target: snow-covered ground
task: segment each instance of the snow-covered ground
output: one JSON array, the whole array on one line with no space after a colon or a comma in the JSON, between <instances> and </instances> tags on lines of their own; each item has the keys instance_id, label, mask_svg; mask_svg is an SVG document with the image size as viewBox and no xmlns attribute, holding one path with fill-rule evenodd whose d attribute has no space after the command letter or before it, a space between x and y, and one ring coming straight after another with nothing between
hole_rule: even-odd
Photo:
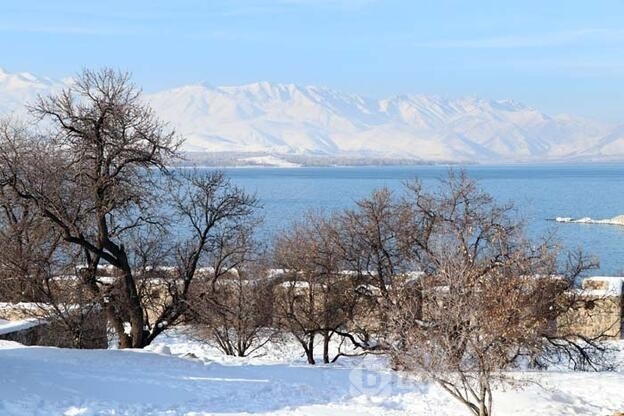
<instances>
[{"instance_id":1,"label":"snow-covered ground","mask_svg":"<svg viewBox=\"0 0 624 416\"><path fill-rule=\"evenodd\" d=\"M333 365L307 366L294 346L272 346L264 351L262 356L251 358L224 357L211 347L178 335L169 335L162 338L147 350L73 350L43 347L25 347L13 342L0 341L0 415L206 415L210 414L307 415L465 415L467 410L434 384L417 381L383 369L383 359L366 359L367 370L363 370L356 359L344 360ZM617 411L624 411L624 372L607 373L586 373L564 372L524 373L517 375L528 381L522 389L499 390L495 394L495 415L611 415ZM369 390L361 382L363 375L378 383L371 382Z\"/></svg>"},{"instance_id":2,"label":"snow-covered ground","mask_svg":"<svg viewBox=\"0 0 624 416\"><path fill-rule=\"evenodd\" d=\"M277 167L283 167L287 168L300 167L302 166L299 164L290 162L281 158L271 155L265 155L267 156L245 157L238 160L248 166L254 166Z\"/></svg>"}]
</instances>

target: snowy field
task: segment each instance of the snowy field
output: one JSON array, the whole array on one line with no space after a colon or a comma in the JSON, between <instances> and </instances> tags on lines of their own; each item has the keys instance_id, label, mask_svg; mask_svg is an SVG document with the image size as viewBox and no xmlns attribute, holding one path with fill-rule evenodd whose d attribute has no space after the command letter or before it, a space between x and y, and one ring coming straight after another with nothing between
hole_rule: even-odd
<instances>
[{"instance_id":1,"label":"snowy field","mask_svg":"<svg viewBox=\"0 0 624 416\"><path fill-rule=\"evenodd\" d=\"M259 356L251 358L225 357L213 348L179 335L168 335L160 339L147 350L75 350L41 347L25 347L9 341L0 341L0 415L211 415L215 414L294 415L467 415L466 409L435 385L418 381L384 370L384 362L381 358L369 359L362 363L355 359L346 359L332 365L308 366L294 346L271 346ZM494 397L494 415L612 415L617 411L624 411L624 373L621 366L619 372L601 373L549 372L517 374L526 380L523 390L498 390ZM361 382L363 376L374 376L368 389ZM364 363L369 370L361 370Z\"/></svg>"}]
</instances>

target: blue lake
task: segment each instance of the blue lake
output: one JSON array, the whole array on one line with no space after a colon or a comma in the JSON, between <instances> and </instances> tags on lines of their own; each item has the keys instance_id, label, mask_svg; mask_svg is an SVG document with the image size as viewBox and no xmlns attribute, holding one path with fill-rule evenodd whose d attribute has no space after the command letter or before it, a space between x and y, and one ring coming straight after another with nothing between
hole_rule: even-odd
<instances>
[{"instance_id":1,"label":"blue lake","mask_svg":"<svg viewBox=\"0 0 624 416\"><path fill-rule=\"evenodd\" d=\"M557 217L591 217L595 219L611 218L624 213L624 165L615 164L587 165L552 165L468 166L464 169L488 192L500 202L513 201L521 216L526 219L528 235L535 237L554 231L560 242L568 249L582 248L585 252L600 257L601 268L592 274L624 274L624 227L612 225L593 224L556 223L548 220ZM322 209L329 212L354 205L355 201L368 195L376 188L384 186L401 193L404 181L418 178L427 186L435 186L439 178L444 177L449 169L441 166L416 166L412 167L348 167L306 168L253 168L225 169L234 182L250 192L255 192L263 205L263 215L265 219L262 232L267 238L287 227L290 221L299 217L308 209Z\"/></svg>"}]
</instances>

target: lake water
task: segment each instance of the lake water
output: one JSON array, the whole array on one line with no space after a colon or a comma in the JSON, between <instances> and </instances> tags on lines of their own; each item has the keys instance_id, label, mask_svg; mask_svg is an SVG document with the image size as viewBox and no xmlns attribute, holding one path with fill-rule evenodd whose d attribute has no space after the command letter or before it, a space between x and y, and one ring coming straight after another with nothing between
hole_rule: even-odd
<instances>
[{"instance_id":1,"label":"lake water","mask_svg":"<svg viewBox=\"0 0 624 416\"><path fill-rule=\"evenodd\" d=\"M590 217L596 219L611 218L624 213L624 166L614 164L588 165L470 166L465 168L469 175L477 180L481 186L500 202L513 201L521 214L527 221L527 230L530 236L538 236L553 231L567 249L579 248L600 258L601 268L591 274L624 274L624 226L597 224L557 223L549 220L558 217ZM404 181L418 178L427 186L434 186L439 178L446 175L448 168L439 166L417 166L413 167L348 167L306 168L243 168L225 170L234 182L250 192L255 192L262 202L264 218L263 234L267 236L281 231L308 209L323 209L328 212L355 205L354 201L367 196L376 188L385 186L400 193Z\"/></svg>"}]
</instances>

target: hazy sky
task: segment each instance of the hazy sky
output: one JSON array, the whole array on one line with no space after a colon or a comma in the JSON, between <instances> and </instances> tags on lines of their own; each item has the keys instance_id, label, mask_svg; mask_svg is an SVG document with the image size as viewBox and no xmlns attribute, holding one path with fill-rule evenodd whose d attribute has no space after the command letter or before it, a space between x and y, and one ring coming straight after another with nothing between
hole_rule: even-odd
<instances>
[{"instance_id":1,"label":"hazy sky","mask_svg":"<svg viewBox=\"0 0 624 416\"><path fill-rule=\"evenodd\" d=\"M242 0L204 1L178 0L70 1L2 0L0 4L0 66L11 72L27 71L57 78L69 76L84 67L112 66L131 71L136 81L149 91L190 83L207 82L214 85L237 84L261 80L323 85L374 97L403 93L430 93L448 96L475 95L492 98L513 98L549 112L566 112L624 122L624 1L537 1L297 0Z\"/></svg>"}]
</instances>

